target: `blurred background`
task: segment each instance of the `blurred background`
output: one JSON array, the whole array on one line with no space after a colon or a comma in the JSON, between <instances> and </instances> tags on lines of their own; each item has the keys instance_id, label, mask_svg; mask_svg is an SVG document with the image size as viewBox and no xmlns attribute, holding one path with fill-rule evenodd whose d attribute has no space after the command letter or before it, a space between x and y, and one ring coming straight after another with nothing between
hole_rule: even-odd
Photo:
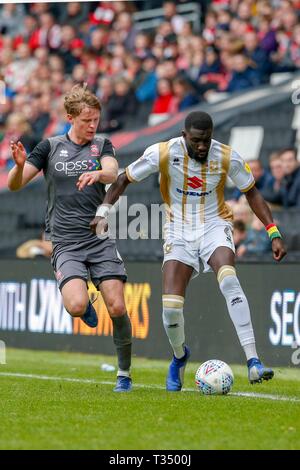
<instances>
[{"instance_id":1,"label":"blurred background","mask_svg":"<svg viewBox=\"0 0 300 470\"><path fill-rule=\"evenodd\" d=\"M289 259L298 259L300 250L300 174L298 154L300 118L298 105L297 80L300 75L300 2L296 0L246 0L176 1L147 0L138 1L0 4L0 76L5 82L5 98L0 105L0 257L16 256L16 250L24 241L42 239L46 196L44 182L40 177L20 194L8 193L6 189L7 172L13 165L9 148L9 141L20 139L29 153L41 139L65 133L69 128L63 106L63 97L74 84L87 82L90 89L100 98L103 109L99 133L107 135L115 145L121 169L141 155L147 145L179 135L186 115L190 110L203 109L211 113L215 121L215 138L231 145L249 162L260 190L275 212L276 221L285 235L289 250ZM262 226L253 216L244 197L228 183L226 196L235 213L235 237L238 259L270 257L268 239ZM162 257L161 240L120 241L120 250L128 260L158 259ZM154 175L142 185L137 185L129 191L130 202L160 202L158 179ZM50 254L42 242L36 249L18 250L18 256Z\"/></svg>"}]
</instances>

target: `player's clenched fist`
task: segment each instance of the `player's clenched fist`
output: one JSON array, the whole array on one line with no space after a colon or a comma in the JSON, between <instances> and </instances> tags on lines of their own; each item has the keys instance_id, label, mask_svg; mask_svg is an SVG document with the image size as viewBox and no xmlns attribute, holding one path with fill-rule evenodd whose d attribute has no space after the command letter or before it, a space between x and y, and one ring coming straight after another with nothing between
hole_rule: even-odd
<instances>
[{"instance_id":1,"label":"player's clenched fist","mask_svg":"<svg viewBox=\"0 0 300 470\"><path fill-rule=\"evenodd\" d=\"M272 246L273 258L277 261L281 261L281 260L287 253L286 249L283 242L281 238L274 238L272 241Z\"/></svg>"},{"instance_id":2,"label":"player's clenched fist","mask_svg":"<svg viewBox=\"0 0 300 470\"><path fill-rule=\"evenodd\" d=\"M16 165L20 167L23 167L25 163L27 156L26 151L22 143L19 141L16 143L12 141L11 141L10 145L13 159Z\"/></svg>"}]
</instances>

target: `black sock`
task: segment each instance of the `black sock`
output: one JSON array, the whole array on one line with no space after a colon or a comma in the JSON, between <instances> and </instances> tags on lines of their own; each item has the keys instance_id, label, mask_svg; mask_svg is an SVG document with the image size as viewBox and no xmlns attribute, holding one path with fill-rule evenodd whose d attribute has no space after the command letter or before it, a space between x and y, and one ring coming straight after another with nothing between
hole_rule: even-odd
<instances>
[{"instance_id":1,"label":"black sock","mask_svg":"<svg viewBox=\"0 0 300 470\"><path fill-rule=\"evenodd\" d=\"M130 320L126 312L124 316L118 317L112 317L113 327L113 337L114 343L116 347L118 359L118 365L119 369L125 371L129 371L131 364L131 358L132 336L132 332Z\"/></svg>"}]
</instances>

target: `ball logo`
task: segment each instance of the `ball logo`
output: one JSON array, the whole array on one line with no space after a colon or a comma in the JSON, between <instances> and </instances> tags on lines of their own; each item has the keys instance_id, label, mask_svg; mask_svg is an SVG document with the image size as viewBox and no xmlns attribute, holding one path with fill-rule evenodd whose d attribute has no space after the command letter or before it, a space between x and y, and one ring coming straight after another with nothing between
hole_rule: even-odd
<instances>
[{"instance_id":1,"label":"ball logo","mask_svg":"<svg viewBox=\"0 0 300 470\"><path fill-rule=\"evenodd\" d=\"M215 367L212 365L208 365L205 370L205 375L208 375L215 370Z\"/></svg>"}]
</instances>

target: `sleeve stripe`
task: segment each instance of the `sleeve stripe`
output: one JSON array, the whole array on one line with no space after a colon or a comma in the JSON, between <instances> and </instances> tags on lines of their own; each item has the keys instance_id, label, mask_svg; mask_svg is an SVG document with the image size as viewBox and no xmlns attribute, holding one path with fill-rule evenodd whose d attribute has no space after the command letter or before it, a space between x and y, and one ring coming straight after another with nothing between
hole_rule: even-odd
<instances>
[{"instance_id":1,"label":"sleeve stripe","mask_svg":"<svg viewBox=\"0 0 300 470\"><path fill-rule=\"evenodd\" d=\"M128 167L125 169L126 175L128 179L131 183L134 183L139 182L133 178L130 174L129 172L129 168Z\"/></svg>"},{"instance_id":2,"label":"sleeve stripe","mask_svg":"<svg viewBox=\"0 0 300 470\"><path fill-rule=\"evenodd\" d=\"M240 190L242 193L246 193L247 192L255 186L255 181L252 181L252 182L248 187L244 189L240 189Z\"/></svg>"}]
</instances>

